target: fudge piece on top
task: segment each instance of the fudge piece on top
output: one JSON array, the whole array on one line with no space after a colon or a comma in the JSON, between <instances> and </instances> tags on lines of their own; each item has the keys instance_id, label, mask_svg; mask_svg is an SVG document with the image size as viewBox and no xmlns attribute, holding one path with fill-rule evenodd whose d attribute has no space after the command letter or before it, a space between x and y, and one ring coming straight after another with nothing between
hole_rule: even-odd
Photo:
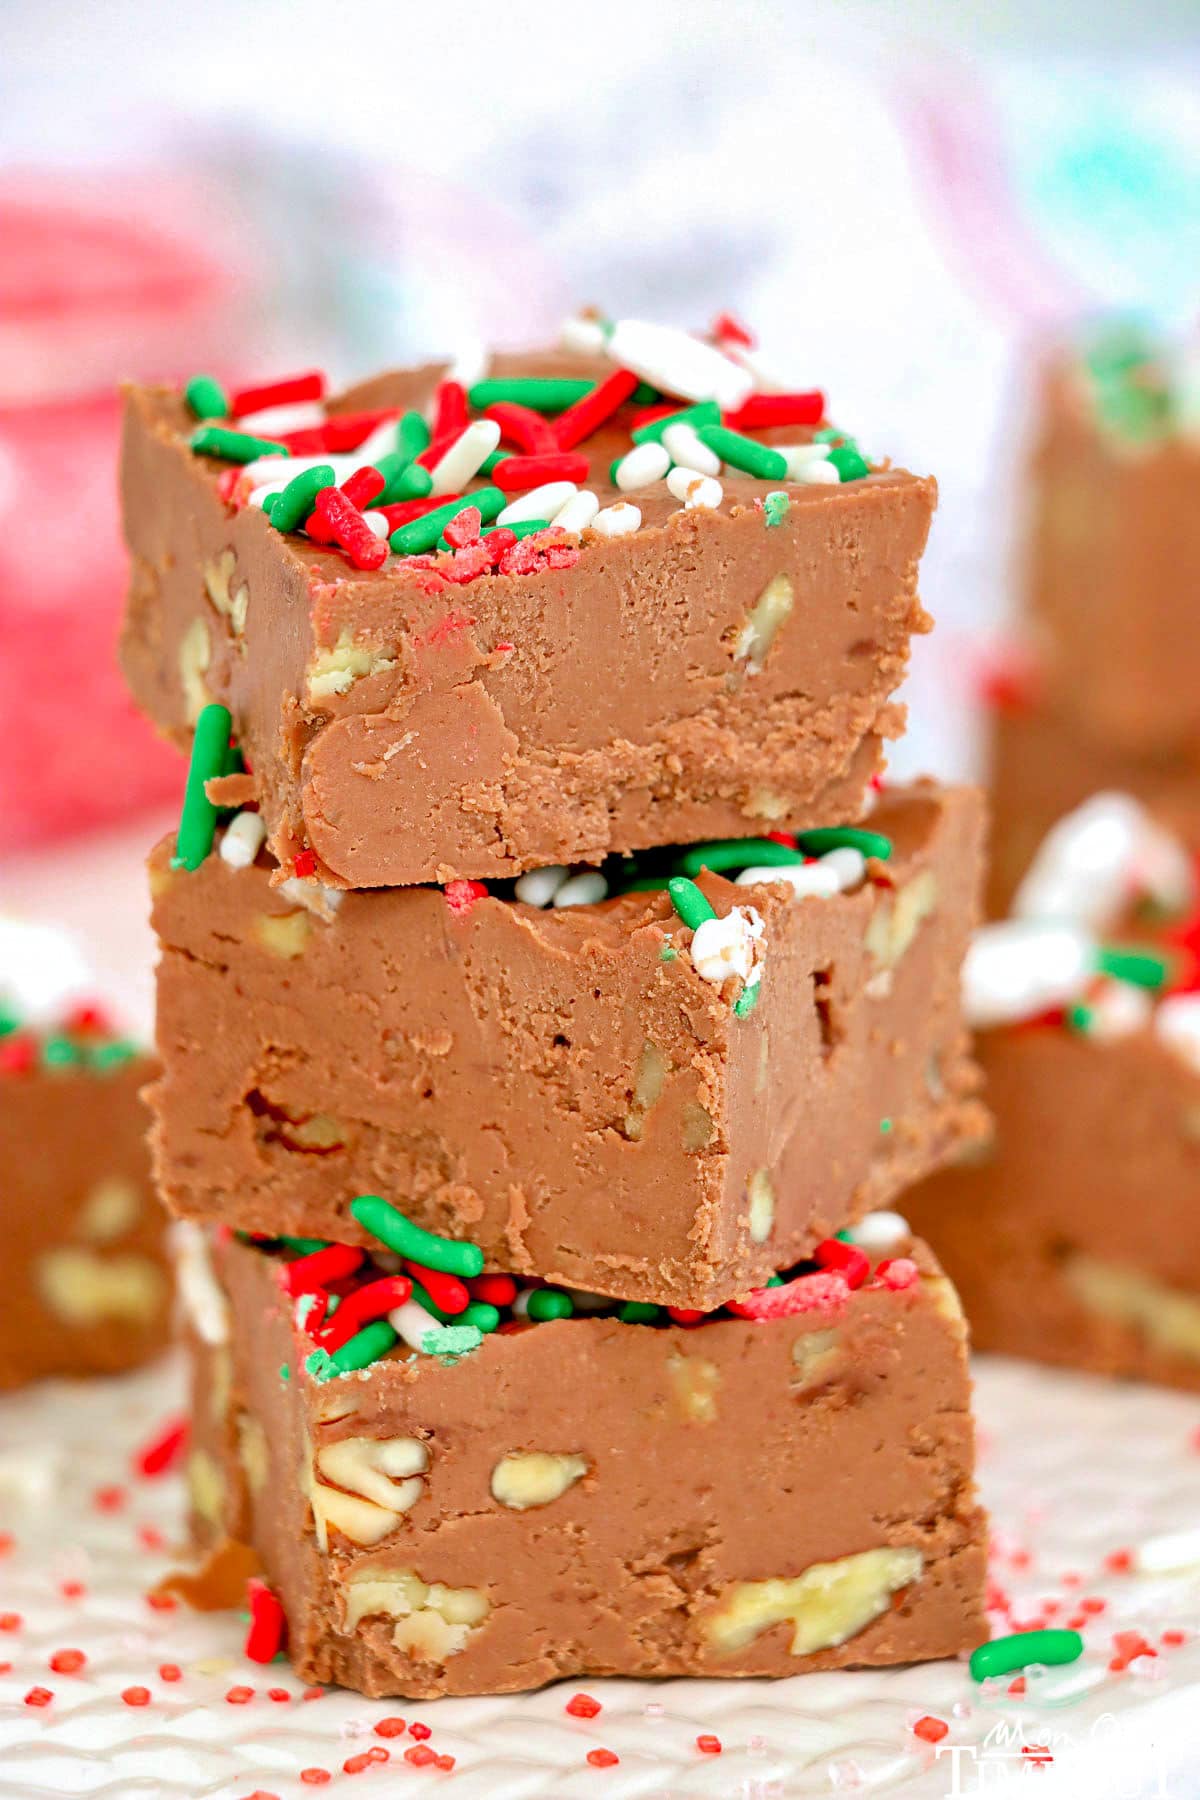
<instances>
[{"instance_id":1,"label":"fudge piece on top","mask_svg":"<svg viewBox=\"0 0 1200 1800\"><path fill-rule=\"evenodd\" d=\"M5 1005L0 1008L0 1158L5 1172L0 1203L4 1248L5 1304L0 1316L0 1390L43 1376L113 1373L135 1366L163 1348L169 1336L171 1287L165 1249L166 1218L152 1187L146 1138L149 1119L139 1092L154 1071L153 1060L110 1032L97 1008L77 1008L55 1022L30 1024Z\"/></svg>"},{"instance_id":2,"label":"fudge piece on top","mask_svg":"<svg viewBox=\"0 0 1200 1800\"><path fill-rule=\"evenodd\" d=\"M977 795L924 783L882 794L869 828L802 837L813 858L775 840L734 840L607 866L611 897L601 872L527 874L516 886L543 905L465 883L344 895L327 919L307 904L313 884L273 885L267 859L236 869L225 858L229 837L193 871L171 866L176 840L163 841L150 859L159 939L158 1036L164 1074L151 1091L156 1176L172 1211L256 1231L365 1242L350 1204L364 1192L385 1197L424 1227L481 1242L490 1265L643 1300L709 1308L784 1265L865 1209L883 1204L984 1129L960 1013L959 966L974 914L981 824Z\"/></svg>"},{"instance_id":3,"label":"fudge piece on top","mask_svg":"<svg viewBox=\"0 0 1200 1800\"><path fill-rule=\"evenodd\" d=\"M1200 1159L1200 919L1190 861L1130 798L1104 794L1059 824L1017 894L1018 917L981 930L967 959L967 1009L982 1025L976 1043L995 1125L990 1149L916 1187L905 1199L905 1212L934 1241L963 1297L976 1347L1200 1389L1200 1215L1194 1202Z\"/></svg>"},{"instance_id":4,"label":"fudge piece on top","mask_svg":"<svg viewBox=\"0 0 1200 1800\"><path fill-rule=\"evenodd\" d=\"M203 1545L231 1539L252 1546L287 1616L289 1657L304 1680L340 1683L369 1695L483 1694L530 1688L564 1676L772 1675L955 1656L983 1639L984 1518L975 1501L965 1330L955 1294L926 1248L902 1238L881 1262L843 1243L845 1274L819 1269L746 1297L746 1317L716 1315L689 1326L616 1315L512 1319L491 1332L434 1325L421 1337L406 1328L409 1301L377 1342L339 1362L313 1347L314 1308L292 1252L245 1245L225 1233L191 1341L195 1381L190 1481L196 1534ZM400 1279L367 1265L341 1284L340 1311L365 1290Z\"/></svg>"},{"instance_id":5,"label":"fudge piece on top","mask_svg":"<svg viewBox=\"0 0 1200 1800\"><path fill-rule=\"evenodd\" d=\"M1048 696L1087 739L1138 756L1185 750L1200 755L1200 634L1193 628L1195 594L1200 590L1200 446L1197 369L1172 369L1162 348L1125 329L1106 329L1080 353L1061 355L1047 367L1042 386L1039 434L1032 475L1032 523L1027 582L1027 620L1044 664Z\"/></svg>"},{"instance_id":6,"label":"fudge piece on top","mask_svg":"<svg viewBox=\"0 0 1200 1800\"><path fill-rule=\"evenodd\" d=\"M868 462L824 417L820 393L757 394L747 370L697 338L636 328L598 338L599 351L494 357L487 377L464 389L443 366L390 374L297 415L319 423L276 431L279 409L245 413L270 395L236 396L236 427L196 420L231 403L205 387L129 391L121 479L133 574L122 656L135 699L160 727L184 743L206 700L228 704L284 872L352 888L499 876L664 843L842 822L857 815L883 739L900 732L904 711L890 700L905 672L911 634L929 629L915 586L936 493L934 482ZM654 382L649 406L624 355ZM281 383L274 397L323 387Z\"/></svg>"}]
</instances>

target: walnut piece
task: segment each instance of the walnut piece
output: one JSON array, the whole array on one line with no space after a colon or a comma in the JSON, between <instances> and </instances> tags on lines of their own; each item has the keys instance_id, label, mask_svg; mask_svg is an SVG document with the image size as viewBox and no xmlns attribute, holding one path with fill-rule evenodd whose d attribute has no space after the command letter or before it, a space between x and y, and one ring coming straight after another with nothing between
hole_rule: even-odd
<instances>
[{"instance_id":1,"label":"walnut piece","mask_svg":"<svg viewBox=\"0 0 1200 1800\"><path fill-rule=\"evenodd\" d=\"M418 1438L380 1439L354 1437L321 1446L316 1456L316 1468L336 1487L317 1480L311 1460L306 1471L306 1490L312 1509L316 1536L322 1552L327 1550L330 1526L360 1546L373 1547L398 1527L402 1514L411 1508L422 1493L430 1456L426 1445Z\"/></svg>"},{"instance_id":2,"label":"walnut piece","mask_svg":"<svg viewBox=\"0 0 1200 1800\"><path fill-rule=\"evenodd\" d=\"M725 1589L720 1606L704 1618L700 1629L717 1655L730 1655L746 1647L765 1631L784 1621L792 1624L791 1655L804 1656L845 1643L888 1609L892 1595L918 1578L922 1567L921 1554L913 1548L882 1547L809 1566L799 1577L733 1583Z\"/></svg>"},{"instance_id":3,"label":"walnut piece","mask_svg":"<svg viewBox=\"0 0 1200 1800\"><path fill-rule=\"evenodd\" d=\"M736 644L736 659L745 663L747 673L753 675L760 672L775 638L792 611L794 603L793 585L786 575L778 574L768 582L744 621Z\"/></svg>"},{"instance_id":4,"label":"walnut piece","mask_svg":"<svg viewBox=\"0 0 1200 1800\"><path fill-rule=\"evenodd\" d=\"M866 933L866 947L881 969L890 970L898 963L910 946L921 924L935 909L938 897L936 877L931 870L924 870L892 895L881 898L872 914Z\"/></svg>"},{"instance_id":5,"label":"walnut piece","mask_svg":"<svg viewBox=\"0 0 1200 1800\"><path fill-rule=\"evenodd\" d=\"M355 1569L343 1578L345 1631L353 1631L363 1618L377 1614L397 1621L392 1640L398 1648L418 1660L441 1663L464 1648L472 1632L480 1626L490 1611L490 1601L480 1589L450 1588L438 1583L427 1584L414 1571L364 1567Z\"/></svg>"},{"instance_id":6,"label":"walnut piece","mask_svg":"<svg viewBox=\"0 0 1200 1800\"><path fill-rule=\"evenodd\" d=\"M194 724L202 711L211 701L212 697L204 679L211 663L211 645L207 623L199 615L191 623L181 638L178 655L178 665L187 723Z\"/></svg>"},{"instance_id":7,"label":"walnut piece","mask_svg":"<svg viewBox=\"0 0 1200 1800\"><path fill-rule=\"evenodd\" d=\"M640 1139L646 1115L660 1098L671 1066L666 1056L652 1041L646 1039L639 1059L631 1105L626 1117L624 1127L626 1137L635 1142Z\"/></svg>"},{"instance_id":8,"label":"walnut piece","mask_svg":"<svg viewBox=\"0 0 1200 1800\"><path fill-rule=\"evenodd\" d=\"M259 914L252 923L253 935L262 949L282 959L293 959L304 953L310 929L310 915L304 908L284 914Z\"/></svg>"},{"instance_id":9,"label":"walnut piece","mask_svg":"<svg viewBox=\"0 0 1200 1800\"><path fill-rule=\"evenodd\" d=\"M395 656L384 651L381 647L356 643L349 629L343 628L334 647L318 652L309 664L307 671L307 697L310 704L346 693L356 680L395 666Z\"/></svg>"},{"instance_id":10,"label":"walnut piece","mask_svg":"<svg viewBox=\"0 0 1200 1800\"><path fill-rule=\"evenodd\" d=\"M120 1320L137 1324L147 1323L166 1303L167 1285L163 1271L144 1254L103 1257L84 1247L61 1246L40 1256L35 1275L44 1305L59 1319L70 1326L89 1327L106 1320Z\"/></svg>"},{"instance_id":11,"label":"walnut piece","mask_svg":"<svg viewBox=\"0 0 1200 1800\"><path fill-rule=\"evenodd\" d=\"M838 1359L838 1333L836 1329L824 1329L805 1334L794 1341L791 1354L796 1372L789 1385L793 1392L803 1392L827 1379Z\"/></svg>"},{"instance_id":12,"label":"walnut piece","mask_svg":"<svg viewBox=\"0 0 1200 1800\"><path fill-rule=\"evenodd\" d=\"M269 1452L265 1431L257 1418L243 1411L237 1416L238 1453L251 1495L256 1496L265 1490L269 1477Z\"/></svg>"},{"instance_id":13,"label":"walnut piece","mask_svg":"<svg viewBox=\"0 0 1200 1800\"><path fill-rule=\"evenodd\" d=\"M557 1499L588 1471L588 1462L576 1454L534 1452L510 1452L496 1463L491 1475L491 1493L498 1502L514 1511L547 1505Z\"/></svg>"},{"instance_id":14,"label":"walnut piece","mask_svg":"<svg viewBox=\"0 0 1200 1800\"><path fill-rule=\"evenodd\" d=\"M216 560L207 564L204 573L205 587L209 598L217 611L229 620L232 633L239 638L244 632L248 605L249 594L247 585L243 583L234 588L232 584L236 566L235 554L231 549L225 549Z\"/></svg>"},{"instance_id":15,"label":"walnut piece","mask_svg":"<svg viewBox=\"0 0 1200 1800\"><path fill-rule=\"evenodd\" d=\"M111 1177L102 1180L90 1189L80 1209L76 1225L76 1236L91 1243L107 1243L126 1235L141 1213L141 1196L136 1185L125 1178Z\"/></svg>"},{"instance_id":16,"label":"walnut piece","mask_svg":"<svg viewBox=\"0 0 1200 1800\"><path fill-rule=\"evenodd\" d=\"M1153 1347L1200 1362L1200 1301L1136 1270L1080 1254L1072 1254L1064 1264L1064 1279L1075 1296L1089 1310L1141 1332Z\"/></svg>"},{"instance_id":17,"label":"walnut piece","mask_svg":"<svg viewBox=\"0 0 1200 1800\"><path fill-rule=\"evenodd\" d=\"M713 1423L717 1417L717 1392L721 1378L720 1368L709 1359L673 1351L667 1357L667 1371L681 1416L687 1421L703 1424Z\"/></svg>"},{"instance_id":18,"label":"walnut piece","mask_svg":"<svg viewBox=\"0 0 1200 1800\"><path fill-rule=\"evenodd\" d=\"M219 1530L222 1524L224 1496L224 1485L221 1472L214 1459L203 1450L193 1449L189 1455L186 1468L186 1484L191 1508L209 1524Z\"/></svg>"},{"instance_id":19,"label":"walnut piece","mask_svg":"<svg viewBox=\"0 0 1200 1800\"><path fill-rule=\"evenodd\" d=\"M750 1178L747 1189L749 1234L752 1242L760 1245L770 1236L775 1217L776 1203L775 1193L769 1172L765 1168L756 1170Z\"/></svg>"}]
</instances>

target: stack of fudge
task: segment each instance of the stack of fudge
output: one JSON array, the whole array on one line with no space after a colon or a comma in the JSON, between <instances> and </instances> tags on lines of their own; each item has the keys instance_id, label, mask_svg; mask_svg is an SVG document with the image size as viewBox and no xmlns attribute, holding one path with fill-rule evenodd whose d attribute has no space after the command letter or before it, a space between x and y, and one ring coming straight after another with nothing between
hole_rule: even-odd
<instances>
[{"instance_id":1,"label":"stack of fudge","mask_svg":"<svg viewBox=\"0 0 1200 1800\"><path fill-rule=\"evenodd\" d=\"M585 315L551 352L385 375L334 399L315 375L228 395L210 380L128 394L122 487L134 572L123 659L138 702L192 754L180 831L152 853L161 1075L151 1092L156 1179L181 1224L181 1275L194 1372L191 1495L200 1544L257 1556L301 1674L379 1695L498 1693L577 1673L764 1675L949 1656L983 1638L983 1519L975 1498L964 1323L954 1290L891 1204L984 1130L958 992L981 858L977 797L926 783L878 791L881 746L903 723L893 695L924 616L915 583L936 492L931 481L869 462L815 394L768 387L734 321L704 336Z\"/></svg>"},{"instance_id":2,"label":"stack of fudge","mask_svg":"<svg viewBox=\"0 0 1200 1800\"><path fill-rule=\"evenodd\" d=\"M1042 376L1024 619L1005 680L993 685L992 748L994 838L989 909L996 921L980 933L967 966L968 997L996 1129L987 1152L937 1176L912 1196L908 1215L934 1239L962 1293L977 1347L1200 1389L1200 1216L1194 1203L1200 1156L1200 637L1192 617L1200 569L1200 381L1134 329L1111 326L1050 360Z\"/></svg>"},{"instance_id":3,"label":"stack of fudge","mask_svg":"<svg viewBox=\"0 0 1200 1800\"><path fill-rule=\"evenodd\" d=\"M95 998L90 975L70 941L46 926L0 917L0 1157L5 1171L0 1203L4 1247L5 1305L0 1314L0 1392L46 1377L115 1374L132 1368L164 1349L170 1334L171 1292L165 1216L154 1192L145 1140L148 1118L139 1093L156 1070L152 1059L118 1030L105 1006Z\"/></svg>"}]
</instances>

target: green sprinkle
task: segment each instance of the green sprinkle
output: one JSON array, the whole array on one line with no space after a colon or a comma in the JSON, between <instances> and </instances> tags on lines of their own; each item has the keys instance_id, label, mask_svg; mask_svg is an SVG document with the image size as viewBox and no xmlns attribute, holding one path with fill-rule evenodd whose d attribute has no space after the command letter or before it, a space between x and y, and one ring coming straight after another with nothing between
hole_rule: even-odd
<instances>
[{"instance_id":1,"label":"green sprinkle","mask_svg":"<svg viewBox=\"0 0 1200 1800\"><path fill-rule=\"evenodd\" d=\"M832 449L827 460L837 468L841 482L847 482L859 479L870 473L870 467L855 445L847 443Z\"/></svg>"},{"instance_id":2,"label":"green sprinkle","mask_svg":"<svg viewBox=\"0 0 1200 1800\"><path fill-rule=\"evenodd\" d=\"M791 503L790 498L786 493L775 491L766 495L764 499L764 511L766 527L770 528L782 525L790 510Z\"/></svg>"},{"instance_id":3,"label":"green sprinkle","mask_svg":"<svg viewBox=\"0 0 1200 1800\"><path fill-rule=\"evenodd\" d=\"M323 1250L329 1247L329 1241L314 1238L284 1235L277 1236L276 1242L297 1256L303 1256Z\"/></svg>"},{"instance_id":4,"label":"green sprinkle","mask_svg":"<svg viewBox=\"0 0 1200 1800\"><path fill-rule=\"evenodd\" d=\"M279 1377L282 1382L286 1384L290 1381L290 1368L288 1363L285 1362L280 1365L279 1372Z\"/></svg>"},{"instance_id":5,"label":"green sprinkle","mask_svg":"<svg viewBox=\"0 0 1200 1800\"><path fill-rule=\"evenodd\" d=\"M1114 945L1100 947L1097 953L1096 966L1102 972L1131 984L1153 990L1159 989L1165 985L1171 970L1171 960L1156 952L1135 948Z\"/></svg>"},{"instance_id":6,"label":"green sprinkle","mask_svg":"<svg viewBox=\"0 0 1200 1800\"><path fill-rule=\"evenodd\" d=\"M759 479L778 480L787 477L787 459L781 452L722 425L703 425L698 428L698 435L703 443L729 465Z\"/></svg>"},{"instance_id":7,"label":"green sprinkle","mask_svg":"<svg viewBox=\"0 0 1200 1800\"><path fill-rule=\"evenodd\" d=\"M513 454L512 450L505 448L500 448L488 455L481 464L478 473L485 477L489 477L499 463Z\"/></svg>"},{"instance_id":8,"label":"green sprinkle","mask_svg":"<svg viewBox=\"0 0 1200 1800\"><path fill-rule=\"evenodd\" d=\"M323 1349L317 1348L306 1357L303 1366L305 1371L316 1383L323 1383L333 1379L338 1372L331 1356Z\"/></svg>"},{"instance_id":9,"label":"green sprinkle","mask_svg":"<svg viewBox=\"0 0 1200 1800\"><path fill-rule=\"evenodd\" d=\"M855 1235L852 1229L848 1228L843 1228L834 1234L836 1240L845 1243L855 1243Z\"/></svg>"},{"instance_id":10,"label":"green sprinkle","mask_svg":"<svg viewBox=\"0 0 1200 1800\"><path fill-rule=\"evenodd\" d=\"M740 1019L749 1015L757 1005L760 995L762 983L761 979L751 986L745 986L733 1005L733 1013Z\"/></svg>"},{"instance_id":11,"label":"green sprinkle","mask_svg":"<svg viewBox=\"0 0 1200 1800\"><path fill-rule=\"evenodd\" d=\"M438 1307L422 1284L413 1276L411 1298L441 1324L448 1323L451 1316Z\"/></svg>"},{"instance_id":12,"label":"green sprinkle","mask_svg":"<svg viewBox=\"0 0 1200 1800\"><path fill-rule=\"evenodd\" d=\"M494 526L482 534L485 537L490 536L492 530L509 530L520 540L545 530L549 529L549 521L544 519L517 521L509 527Z\"/></svg>"},{"instance_id":13,"label":"green sprinkle","mask_svg":"<svg viewBox=\"0 0 1200 1800\"><path fill-rule=\"evenodd\" d=\"M893 1120L889 1117L885 1117L880 1120L879 1128L882 1135L890 1134L893 1128Z\"/></svg>"},{"instance_id":14,"label":"green sprinkle","mask_svg":"<svg viewBox=\"0 0 1200 1800\"><path fill-rule=\"evenodd\" d=\"M7 1003L0 1001L0 1038L8 1036L20 1028L21 1021L19 1016Z\"/></svg>"},{"instance_id":15,"label":"green sprinkle","mask_svg":"<svg viewBox=\"0 0 1200 1800\"><path fill-rule=\"evenodd\" d=\"M453 1361L478 1349L483 1341L483 1333L474 1326L455 1324L448 1326L435 1326L422 1335L421 1348L424 1353Z\"/></svg>"},{"instance_id":16,"label":"green sprinkle","mask_svg":"<svg viewBox=\"0 0 1200 1800\"><path fill-rule=\"evenodd\" d=\"M677 950L671 945L665 945L660 949L659 956L659 960L664 963L676 960L678 956Z\"/></svg>"},{"instance_id":17,"label":"green sprinkle","mask_svg":"<svg viewBox=\"0 0 1200 1800\"><path fill-rule=\"evenodd\" d=\"M470 388L468 396L472 408L481 411L494 403L515 402L539 412L556 412L564 410L592 392L597 385L594 380L544 377L517 377L506 379L486 379L476 383Z\"/></svg>"},{"instance_id":18,"label":"green sprinkle","mask_svg":"<svg viewBox=\"0 0 1200 1800\"><path fill-rule=\"evenodd\" d=\"M674 909L684 925L694 930L701 924L715 917L714 909L693 881L682 875L668 880L667 887Z\"/></svg>"},{"instance_id":19,"label":"green sprinkle","mask_svg":"<svg viewBox=\"0 0 1200 1800\"><path fill-rule=\"evenodd\" d=\"M441 505L392 532L389 542L394 553L403 556L426 553L434 549L447 524L468 507L477 507L486 523L492 521L508 502L508 497L495 487L487 487Z\"/></svg>"},{"instance_id":20,"label":"green sprinkle","mask_svg":"<svg viewBox=\"0 0 1200 1800\"><path fill-rule=\"evenodd\" d=\"M661 1308L655 1304L630 1300L621 1306L618 1316L621 1322L635 1324L651 1324L657 1322L661 1314Z\"/></svg>"},{"instance_id":21,"label":"green sprinkle","mask_svg":"<svg viewBox=\"0 0 1200 1800\"><path fill-rule=\"evenodd\" d=\"M494 1332L501 1321L498 1309L489 1303L473 1299L462 1312L456 1316L456 1323L461 1326L472 1326L484 1335Z\"/></svg>"},{"instance_id":22,"label":"green sprinkle","mask_svg":"<svg viewBox=\"0 0 1200 1800\"><path fill-rule=\"evenodd\" d=\"M661 398L660 391L642 379L638 383L630 397L630 404L637 407L645 407L658 403ZM601 328L605 331L605 336L611 336L613 328L612 324L602 324Z\"/></svg>"},{"instance_id":23,"label":"green sprinkle","mask_svg":"<svg viewBox=\"0 0 1200 1800\"><path fill-rule=\"evenodd\" d=\"M311 515L317 494L324 488L336 485L333 465L319 465L297 475L287 484L276 498L271 511L271 524L284 533L293 531Z\"/></svg>"},{"instance_id":24,"label":"green sprinkle","mask_svg":"<svg viewBox=\"0 0 1200 1800\"><path fill-rule=\"evenodd\" d=\"M387 1354L398 1341L398 1334L386 1319L379 1319L366 1325L343 1345L332 1357L335 1374L345 1374L365 1368Z\"/></svg>"},{"instance_id":25,"label":"green sprinkle","mask_svg":"<svg viewBox=\"0 0 1200 1800\"><path fill-rule=\"evenodd\" d=\"M892 841L882 834L857 827L815 828L798 835L798 847L808 855L818 857L838 848L855 848L865 857L885 861L892 856Z\"/></svg>"},{"instance_id":26,"label":"green sprinkle","mask_svg":"<svg viewBox=\"0 0 1200 1800\"><path fill-rule=\"evenodd\" d=\"M574 1312L574 1303L567 1294L555 1289L547 1288L537 1288L530 1293L527 1308L527 1316L535 1321L542 1322L571 1317Z\"/></svg>"},{"instance_id":27,"label":"green sprinkle","mask_svg":"<svg viewBox=\"0 0 1200 1800\"><path fill-rule=\"evenodd\" d=\"M404 412L397 425L396 450L410 462L428 448L431 441L430 427L420 412L411 410Z\"/></svg>"},{"instance_id":28,"label":"green sprinkle","mask_svg":"<svg viewBox=\"0 0 1200 1800\"><path fill-rule=\"evenodd\" d=\"M1092 1028L1094 1017L1094 1009L1083 1003L1077 1003L1066 1009L1065 1020L1068 1029L1080 1035L1088 1035Z\"/></svg>"},{"instance_id":29,"label":"green sprinkle","mask_svg":"<svg viewBox=\"0 0 1200 1800\"><path fill-rule=\"evenodd\" d=\"M277 455L288 457L291 451L279 443L221 426L201 426L191 439L191 448L197 453L236 463L248 463L262 457Z\"/></svg>"},{"instance_id":30,"label":"green sprinkle","mask_svg":"<svg viewBox=\"0 0 1200 1800\"><path fill-rule=\"evenodd\" d=\"M71 1038L61 1035L55 1035L45 1039L41 1047L41 1060L44 1067L51 1068L61 1068L78 1065L84 1060L84 1052Z\"/></svg>"},{"instance_id":31,"label":"green sprinkle","mask_svg":"<svg viewBox=\"0 0 1200 1800\"><path fill-rule=\"evenodd\" d=\"M1078 1631L1062 1628L1023 1632L994 1639L978 1647L971 1655L969 1661L970 1674L975 1681L981 1682L991 1677L1012 1673L1034 1664L1051 1665L1071 1663L1083 1654L1083 1640Z\"/></svg>"},{"instance_id":32,"label":"green sprinkle","mask_svg":"<svg viewBox=\"0 0 1200 1800\"><path fill-rule=\"evenodd\" d=\"M857 448L857 442L852 436L840 428L832 425L827 425L816 430L813 435L813 441L819 443L842 444Z\"/></svg>"},{"instance_id":33,"label":"green sprinkle","mask_svg":"<svg viewBox=\"0 0 1200 1800\"><path fill-rule=\"evenodd\" d=\"M231 714L224 705L212 703L203 708L196 723L173 864L194 872L211 852L219 809L209 801L205 792L205 782L223 774L231 729Z\"/></svg>"},{"instance_id":34,"label":"green sprinkle","mask_svg":"<svg viewBox=\"0 0 1200 1800\"><path fill-rule=\"evenodd\" d=\"M111 1073L135 1060L140 1053L140 1046L130 1038L116 1038L90 1048L87 1053L88 1066L95 1072L101 1074Z\"/></svg>"},{"instance_id":35,"label":"green sprinkle","mask_svg":"<svg viewBox=\"0 0 1200 1800\"><path fill-rule=\"evenodd\" d=\"M668 885L668 877L664 874L659 876L640 877L623 884L619 890L622 894L640 892L665 891Z\"/></svg>"},{"instance_id":36,"label":"green sprinkle","mask_svg":"<svg viewBox=\"0 0 1200 1800\"><path fill-rule=\"evenodd\" d=\"M661 442L664 431L675 424L686 423L697 429L701 426L719 426L721 418L720 409L715 401L705 400L633 429L631 436L635 443Z\"/></svg>"},{"instance_id":37,"label":"green sprinkle","mask_svg":"<svg viewBox=\"0 0 1200 1800\"><path fill-rule=\"evenodd\" d=\"M471 1279L483 1273L484 1254L478 1245L433 1235L411 1222L393 1206L378 1196L364 1195L353 1200L349 1209L356 1222L396 1254L441 1272L450 1273L465 1279Z\"/></svg>"},{"instance_id":38,"label":"green sprinkle","mask_svg":"<svg viewBox=\"0 0 1200 1800\"><path fill-rule=\"evenodd\" d=\"M374 465L385 478L385 486L372 503L376 507L408 499L427 497L432 487L432 476L429 470L414 460L428 442L428 429L418 414L409 414L404 417L414 419L420 427L425 439L423 444L415 433L401 442L396 450L379 457ZM401 420L401 433L405 423Z\"/></svg>"},{"instance_id":39,"label":"green sprinkle","mask_svg":"<svg viewBox=\"0 0 1200 1800\"><path fill-rule=\"evenodd\" d=\"M775 1272L768 1280L765 1285L769 1288L776 1287L784 1285L782 1276Z\"/></svg>"},{"instance_id":40,"label":"green sprinkle","mask_svg":"<svg viewBox=\"0 0 1200 1800\"><path fill-rule=\"evenodd\" d=\"M706 869L715 872L758 865L785 866L803 863L805 857L803 852L770 839L745 838L713 841L692 846L677 859L674 867L682 874L693 876Z\"/></svg>"},{"instance_id":41,"label":"green sprinkle","mask_svg":"<svg viewBox=\"0 0 1200 1800\"><path fill-rule=\"evenodd\" d=\"M210 376L200 374L192 377L187 383L184 390L184 398L194 417L201 420L223 419L229 415L229 404L226 395L218 382Z\"/></svg>"}]
</instances>

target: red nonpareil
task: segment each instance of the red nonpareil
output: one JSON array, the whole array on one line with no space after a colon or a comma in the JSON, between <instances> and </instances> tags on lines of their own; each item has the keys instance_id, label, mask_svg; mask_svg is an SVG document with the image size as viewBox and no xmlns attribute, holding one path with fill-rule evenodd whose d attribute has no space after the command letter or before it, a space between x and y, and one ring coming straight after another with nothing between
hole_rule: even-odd
<instances>
[{"instance_id":1,"label":"red nonpareil","mask_svg":"<svg viewBox=\"0 0 1200 1800\"><path fill-rule=\"evenodd\" d=\"M252 1576L247 1583L247 1601L250 1613L250 1621L244 1647L245 1654L249 1660L264 1664L269 1663L282 1647L286 1629L286 1619L280 1600L266 1582Z\"/></svg>"}]
</instances>

